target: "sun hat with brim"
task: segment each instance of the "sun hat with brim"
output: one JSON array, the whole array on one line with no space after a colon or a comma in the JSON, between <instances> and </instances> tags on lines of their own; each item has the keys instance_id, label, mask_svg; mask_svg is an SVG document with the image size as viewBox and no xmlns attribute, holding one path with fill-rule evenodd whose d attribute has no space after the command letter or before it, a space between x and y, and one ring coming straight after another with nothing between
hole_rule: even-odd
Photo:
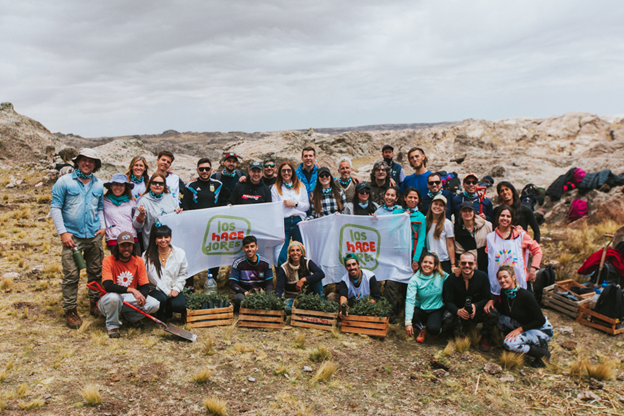
<instances>
[{"instance_id":1,"label":"sun hat with brim","mask_svg":"<svg viewBox=\"0 0 624 416\"><path fill-rule=\"evenodd\" d=\"M445 196L441 195L438 195L433 198L432 203L436 201L442 201L445 205L447 204L447 200Z\"/></svg>"},{"instance_id":2,"label":"sun hat with brim","mask_svg":"<svg viewBox=\"0 0 624 416\"><path fill-rule=\"evenodd\" d=\"M461 203L460 207L460 211L464 210L465 209L470 209L474 211L475 211L475 208L473 202L467 201L465 201Z\"/></svg>"},{"instance_id":3,"label":"sun hat with brim","mask_svg":"<svg viewBox=\"0 0 624 416\"><path fill-rule=\"evenodd\" d=\"M85 148L81 150L80 150L79 154L73 159L71 160L75 163L77 163L80 158L81 157L85 157L90 158L96 161L96 168L93 170L99 170L101 167L101 161L98 154L97 153L94 149L89 148Z\"/></svg>"},{"instance_id":4,"label":"sun hat with brim","mask_svg":"<svg viewBox=\"0 0 624 416\"><path fill-rule=\"evenodd\" d=\"M104 186L108 189L110 189L110 186L115 183L119 184L123 184L127 186L131 189L134 187L134 183L128 181L126 175L122 173L114 173L110 181L105 183Z\"/></svg>"}]
</instances>

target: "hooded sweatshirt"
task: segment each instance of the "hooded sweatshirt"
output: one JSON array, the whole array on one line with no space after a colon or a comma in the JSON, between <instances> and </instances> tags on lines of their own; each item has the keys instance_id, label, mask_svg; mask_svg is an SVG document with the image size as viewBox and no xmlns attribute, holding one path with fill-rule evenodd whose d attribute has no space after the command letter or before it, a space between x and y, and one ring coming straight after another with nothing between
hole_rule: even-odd
<instances>
[{"instance_id":1,"label":"hooded sweatshirt","mask_svg":"<svg viewBox=\"0 0 624 416\"><path fill-rule=\"evenodd\" d=\"M436 271L426 277L420 270L413 275L408 284L406 297L405 318L405 325L412 325L412 320L414 313L414 308L417 307L424 311L433 311L441 308L445 305L442 296L444 283L449 274L445 273L442 276Z\"/></svg>"}]
</instances>

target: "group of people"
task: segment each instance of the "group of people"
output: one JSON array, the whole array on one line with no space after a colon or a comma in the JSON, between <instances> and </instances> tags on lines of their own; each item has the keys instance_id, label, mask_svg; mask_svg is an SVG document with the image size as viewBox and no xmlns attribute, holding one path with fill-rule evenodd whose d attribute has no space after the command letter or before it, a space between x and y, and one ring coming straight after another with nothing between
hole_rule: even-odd
<instances>
[{"instance_id":1,"label":"group of people","mask_svg":"<svg viewBox=\"0 0 624 416\"><path fill-rule=\"evenodd\" d=\"M531 330L547 335L547 324L537 319L542 310L526 301L541 261L538 226L532 211L522 205L515 187L509 182L498 183L497 191L501 204L495 208L490 200L477 192L479 178L471 172L463 178L463 192L455 194L444 188L444 174L426 170L428 160L423 148L414 147L406 154L414 173L407 176L401 165L394 161L394 148L388 144L382 148L382 160L375 163L368 183L354 175L351 161L345 157L338 160L336 178L329 168L316 164L316 150L312 147L303 148L300 165L285 160L278 164L272 157L250 163L247 173L238 170L239 156L232 152L226 153L216 173L208 157L197 161L197 177L186 184L170 169L175 156L166 150L158 153L156 170L150 174L147 161L142 156L134 157L126 173L117 173L105 184L94 175L101 167L100 159L93 149L83 149L74 160L75 171L58 179L53 189L51 214L63 245L63 305L70 328L78 328L82 322L76 310L79 272L73 257L73 250L81 250L86 261L88 281L102 281L107 294L98 302L98 292L90 291L90 313L104 313L109 336L119 337L120 313L125 314L131 323L141 317L124 306L122 300L166 320L175 312L185 313L184 287L194 290L194 276L188 276L186 254L171 244L171 229L158 221L163 214L228 205L280 202L283 208L285 242L277 260L275 285L272 266L267 259L257 254L258 244L253 236L247 236L242 242L245 255L233 263L229 281L235 306L239 304L247 293L258 290L273 291L291 301L305 288L342 304L368 295L372 301L378 300L382 292L391 305L393 321L405 309L406 332L423 342L426 333L437 337L445 320L459 333L470 323L483 322L482 349L489 350L490 330L496 325L510 329L505 342L507 347L538 356L533 347L543 353L545 336L532 335ZM388 280L382 283L369 271L360 267L356 256L344 257L346 273L337 288L322 287L324 272L306 256L298 223L338 213L349 215L409 215L412 233L410 262L414 274L409 284ZM101 241L103 236L112 254L104 259ZM220 268L209 270L216 277ZM527 233L530 225L534 238Z\"/></svg>"}]
</instances>

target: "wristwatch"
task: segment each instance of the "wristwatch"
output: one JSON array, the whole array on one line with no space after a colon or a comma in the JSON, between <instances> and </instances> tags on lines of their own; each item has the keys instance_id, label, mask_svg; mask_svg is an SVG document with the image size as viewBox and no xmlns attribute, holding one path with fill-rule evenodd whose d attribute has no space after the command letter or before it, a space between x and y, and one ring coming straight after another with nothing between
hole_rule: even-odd
<instances>
[{"instance_id":1,"label":"wristwatch","mask_svg":"<svg viewBox=\"0 0 624 416\"><path fill-rule=\"evenodd\" d=\"M294 206L296 209L298 206L298 202L296 202Z\"/></svg>"}]
</instances>

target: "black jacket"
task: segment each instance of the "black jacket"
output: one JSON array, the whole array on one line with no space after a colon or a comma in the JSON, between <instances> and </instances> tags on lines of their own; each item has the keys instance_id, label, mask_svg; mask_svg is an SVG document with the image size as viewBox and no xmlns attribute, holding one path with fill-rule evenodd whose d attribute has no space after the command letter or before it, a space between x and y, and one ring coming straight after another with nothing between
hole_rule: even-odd
<instances>
[{"instance_id":1,"label":"black jacket","mask_svg":"<svg viewBox=\"0 0 624 416\"><path fill-rule=\"evenodd\" d=\"M182 207L185 211L188 210L200 209L226 205L231 195L229 190L225 187L223 183L217 180L211 179L208 181L195 180L188 183L184 189L184 196L181 203Z\"/></svg>"},{"instance_id":2,"label":"black jacket","mask_svg":"<svg viewBox=\"0 0 624 416\"><path fill-rule=\"evenodd\" d=\"M477 310L481 310L491 298L490 283L487 274L476 269L473 276L469 281L467 290L462 276L456 276L453 272L447 279L444 284L443 296L445 301L446 308L451 314L456 315L458 310L464 307L466 302L466 298L470 297Z\"/></svg>"},{"instance_id":3,"label":"black jacket","mask_svg":"<svg viewBox=\"0 0 624 416\"><path fill-rule=\"evenodd\" d=\"M257 184L254 184L249 180L245 182L237 184L232 193L228 202L233 205L250 204L272 202L272 196L269 187L262 182L262 181Z\"/></svg>"}]
</instances>

